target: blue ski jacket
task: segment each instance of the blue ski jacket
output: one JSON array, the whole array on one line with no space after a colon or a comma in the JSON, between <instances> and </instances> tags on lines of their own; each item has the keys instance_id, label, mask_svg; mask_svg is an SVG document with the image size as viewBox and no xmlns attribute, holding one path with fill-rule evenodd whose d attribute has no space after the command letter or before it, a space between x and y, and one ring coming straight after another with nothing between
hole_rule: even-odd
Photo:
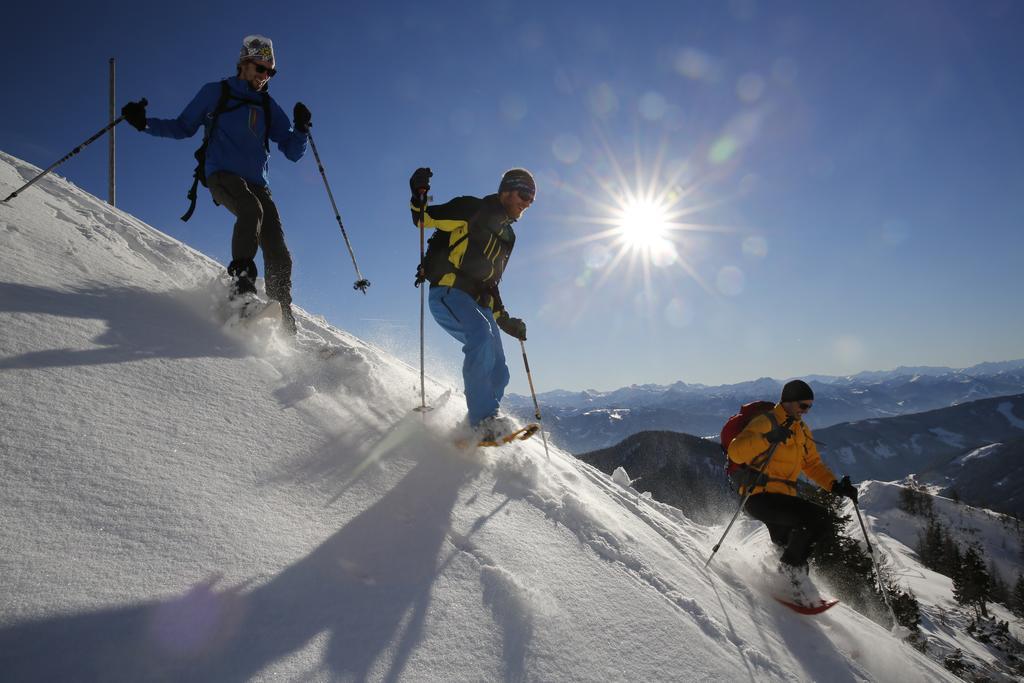
<instances>
[{"instance_id":1,"label":"blue ski jacket","mask_svg":"<svg viewBox=\"0 0 1024 683\"><path fill-rule=\"evenodd\" d=\"M257 186L268 186L269 153L264 146L266 125L262 96L245 81L234 77L227 79L231 96L224 111L218 117L207 148L205 168L206 178L219 171L232 173ZM176 119L147 118L146 132L154 136L181 139L192 137L200 127L209 125L221 95L221 81L205 84ZM305 153L307 136L305 132L292 129L289 117L271 97L269 138L290 161L298 161Z\"/></svg>"}]
</instances>

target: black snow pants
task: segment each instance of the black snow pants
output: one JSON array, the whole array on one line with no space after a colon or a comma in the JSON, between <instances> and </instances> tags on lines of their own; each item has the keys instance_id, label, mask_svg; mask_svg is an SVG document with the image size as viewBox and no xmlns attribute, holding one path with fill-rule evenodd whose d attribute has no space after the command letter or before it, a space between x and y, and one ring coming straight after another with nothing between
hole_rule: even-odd
<instances>
[{"instance_id":1,"label":"black snow pants","mask_svg":"<svg viewBox=\"0 0 1024 683\"><path fill-rule=\"evenodd\" d=\"M777 493L762 493L750 496L745 506L746 512L766 525L774 543L785 548L781 561L787 564L801 567L806 565L816 543L828 529L829 524L826 509L809 501L795 496Z\"/></svg>"}]
</instances>

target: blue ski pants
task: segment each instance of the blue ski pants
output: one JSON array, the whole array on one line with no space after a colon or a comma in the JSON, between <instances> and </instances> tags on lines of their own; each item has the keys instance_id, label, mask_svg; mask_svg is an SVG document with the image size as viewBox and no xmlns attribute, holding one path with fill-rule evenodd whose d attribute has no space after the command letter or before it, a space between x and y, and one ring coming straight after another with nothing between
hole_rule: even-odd
<instances>
[{"instance_id":1,"label":"blue ski pants","mask_svg":"<svg viewBox=\"0 0 1024 683\"><path fill-rule=\"evenodd\" d=\"M435 286L430 288L429 299L430 311L440 326L463 345L464 360L463 375L470 424L476 426L484 419L495 414L510 378L510 374L506 362L499 330L491 309L480 306L470 295L459 289Z\"/></svg>"}]
</instances>

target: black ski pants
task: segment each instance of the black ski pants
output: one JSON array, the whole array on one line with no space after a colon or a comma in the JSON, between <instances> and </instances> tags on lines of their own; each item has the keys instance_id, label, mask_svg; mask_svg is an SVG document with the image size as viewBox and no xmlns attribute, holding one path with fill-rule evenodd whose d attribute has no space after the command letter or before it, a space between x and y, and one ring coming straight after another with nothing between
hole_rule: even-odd
<instances>
[{"instance_id":1,"label":"black ski pants","mask_svg":"<svg viewBox=\"0 0 1024 683\"><path fill-rule=\"evenodd\" d=\"M251 273L255 285L255 266L254 261L258 248L262 249L267 296L284 304L291 304L291 282L292 260L284 239L284 235L280 217L269 188L248 183L242 177L226 172L218 172L206 179L213 199L236 216L232 240L232 264L228 271Z\"/></svg>"},{"instance_id":2,"label":"black ski pants","mask_svg":"<svg viewBox=\"0 0 1024 683\"><path fill-rule=\"evenodd\" d=\"M800 497L777 493L762 493L750 496L745 506L747 513L765 524L774 543L785 548L781 561L787 564L801 567L806 565L816 543L828 530L829 524L826 509Z\"/></svg>"}]
</instances>

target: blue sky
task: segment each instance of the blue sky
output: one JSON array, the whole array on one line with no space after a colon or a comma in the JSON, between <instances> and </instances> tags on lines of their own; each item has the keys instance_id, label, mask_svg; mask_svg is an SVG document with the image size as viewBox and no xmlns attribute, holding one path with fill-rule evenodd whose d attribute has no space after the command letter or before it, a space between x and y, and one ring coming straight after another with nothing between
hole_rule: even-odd
<instances>
[{"instance_id":1,"label":"blue sky","mask_svg":"<svg viewBox=\"0 0 1024 683\"><path fill-rule=\"evenodd\" d=\"M313 132L363 273L373 284L366 296L351 290L355 275L311 153L295 165L273 152L270 177L295 263L295 301L334 324L417 362L419 297L411 283L419 246L407 209L408 175L420 164L434 168L433 200L493 192L504 169L525 165L539 178L538 200L516 226L519 240L501 289L507 308L528 323L530 361L538 391L680 381L717 384L761 377L844 373L906 365L967 365L1024 356L1020 264L1024 248L1024 81L1023 5L1015 2L730 2L460 2L230 3L19 3L6 10L3 32L7 66L0 149L45 168L106 123L108 59L118 58L118 103L146 96L151 116L174 118L203 84L232 74L242 36L259 32L274 39L279 71L270 91L287 112L301 99L313 112ZM203 194L190 223L180 222L199 138L179 142L143 135L125 125L118 128L118 206L226 264L233 217ZM669 226L648 252L613 231L628 197L649 195L670 212ZM106 147L102 140L62 166L58 172L100 197L106 197ZM428 371L458 377L459 347L427 316ZM515 392L528 392L517 343L506 337Z\"/></svg>"}]
</instances>

